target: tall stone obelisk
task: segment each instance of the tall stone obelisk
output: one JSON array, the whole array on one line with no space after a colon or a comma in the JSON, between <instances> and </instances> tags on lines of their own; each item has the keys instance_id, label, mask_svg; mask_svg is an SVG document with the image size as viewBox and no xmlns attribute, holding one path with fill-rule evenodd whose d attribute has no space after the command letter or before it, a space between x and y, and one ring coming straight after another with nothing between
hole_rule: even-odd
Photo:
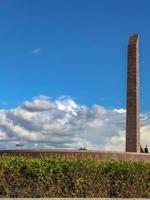
<instances>
[{"instance_id":1,"label":"tall stone obelisk","mask_svg":"<svg viewBox=\"0 0 150 200\"><path fill-rule=\"evenodd\" d=\"M128 50L128 62L127 81L127 104L126 111L127 109L126 118L126 152L140 152L140 122L139 103L139 38L138 34L133 34L135 35L131 35L129 39Z\"/></svg>"}]
</instances>

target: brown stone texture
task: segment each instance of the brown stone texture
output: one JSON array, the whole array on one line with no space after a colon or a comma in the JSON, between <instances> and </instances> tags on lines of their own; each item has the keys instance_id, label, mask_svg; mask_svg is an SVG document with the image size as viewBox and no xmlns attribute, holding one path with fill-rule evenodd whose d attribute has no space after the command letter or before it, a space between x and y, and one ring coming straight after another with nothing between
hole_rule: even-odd
<instances>
[{"instance_id":1,"label":"brown stone texture","mask_svg":"<svg viewBox=\"0 0 150 200\"><path fill-rule=\"evenodd\" d=\"M127 79L127 104L126 123L126 152L140 152L140 127L139 108L139 38L138 34L134 34L136 35L131 35L129 39L128 50L128 60Z\"/></svg>"},{"instance_id":2,"label":"brown stone texture","mask_svg":"<svg viewBox=\"0 0 150 200\"><path fill-rule=\"evenodd\" d=\"M0 156L23 156L29 158L45 158L43 157L51 158L68 159L72 158L74 159L87 158L95 160L111 160L109 159L118 160L123 160L137 162L141 161L146 162L150 162L150 154L141 153L125 152L104 151L91 151L69 150L70 151L64 150L31 150L28 149L24 150L0 150Z\"/></svg>"}]
</instances>

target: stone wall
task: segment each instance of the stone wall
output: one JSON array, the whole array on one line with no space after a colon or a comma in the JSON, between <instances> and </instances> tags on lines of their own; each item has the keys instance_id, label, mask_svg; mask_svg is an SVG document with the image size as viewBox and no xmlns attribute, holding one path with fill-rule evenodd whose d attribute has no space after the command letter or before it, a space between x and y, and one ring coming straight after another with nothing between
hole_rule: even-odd
<instances>
[{"instance_id":1,"label":"stone wall","mask_svg":"<svg viewBox=\"0 0 150 200\"><path fill-rule=\"evenodd\" d=\"M112 159L119 160L138 161L150 162L150 154L140 153L130 153L122 152L104 151L77 151L55 150L1 150L0 152L0 156L6 155L13 156L24 156L30 158L42 158L46 157L55 158L63 158L67 159L72 158L78 159L79 158L90 158L98 160L105 160Z\"/></svg>"}]
</instances>

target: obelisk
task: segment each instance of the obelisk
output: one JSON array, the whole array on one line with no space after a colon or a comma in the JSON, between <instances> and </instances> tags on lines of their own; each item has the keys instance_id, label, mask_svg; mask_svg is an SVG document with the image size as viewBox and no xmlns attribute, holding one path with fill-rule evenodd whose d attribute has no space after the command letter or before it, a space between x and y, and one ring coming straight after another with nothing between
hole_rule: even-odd
<instances>
[{"instance_id":1,"label":"obelisk","mask_svg":"<svg viewBox=\"0 0 150 200\"><path fill-rule=\"evenodd\" d=\"M127 79L127 101L126 112L127 110L126 117L126 152L140 152L140 126L139 99L139 38L138 34L133 34L135 35L131 35L129 39L128 50L128 60Z\"/></svg>"}]
</instances>

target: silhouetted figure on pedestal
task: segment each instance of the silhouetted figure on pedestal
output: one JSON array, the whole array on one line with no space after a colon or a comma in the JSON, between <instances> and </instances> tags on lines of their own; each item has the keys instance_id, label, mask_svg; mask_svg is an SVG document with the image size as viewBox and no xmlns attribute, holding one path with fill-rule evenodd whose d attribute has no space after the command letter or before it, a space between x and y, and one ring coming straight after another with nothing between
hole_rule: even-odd
<instances>
[{"instance_id":1,"label":"silhouetted figure on pedestal","mask_svg":"<svg viewBox=\"0 0 150 200\"><path fill-rule=\"evenodd\" d=\"M140 145L140 152L143 153L144 153L143 147Z\"/></svg>"},{"instance_id":2,"label":"silhouetted figure on pedestal","mask_svg":"<svg viewBox=\"0 0 150 200\"><path fill-rule=\"evenodd\" d=\"M145 153L149 153L147 145L146 146L144 150Z\"/></svg>"}]
</instances>

